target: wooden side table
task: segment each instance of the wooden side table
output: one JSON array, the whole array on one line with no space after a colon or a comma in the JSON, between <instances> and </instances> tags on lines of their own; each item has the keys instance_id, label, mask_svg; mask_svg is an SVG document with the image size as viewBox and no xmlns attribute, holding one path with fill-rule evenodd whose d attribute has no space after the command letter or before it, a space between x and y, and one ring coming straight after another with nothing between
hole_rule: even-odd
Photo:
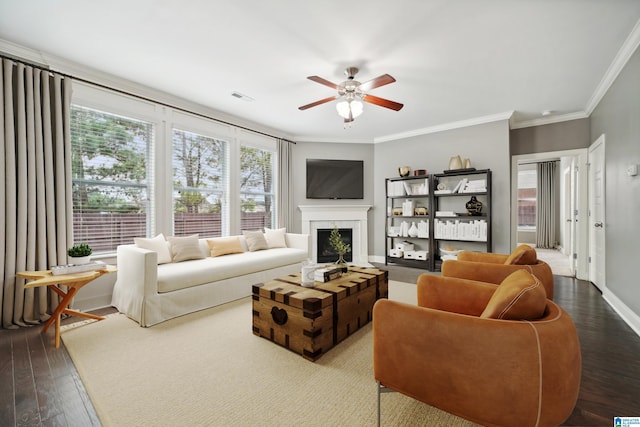
<instances>
[{"instance_id":1,"label":"wooden side table","mask_svg":"<svg viewBox=\"0 0 640 427\"><path fill-rule=\"evenodd\" d=\"M106 265L103 269L93 271L78 273L59 275L52 275L50 270L32 271L17 272L16 276L30 281L24 285L25 288L33 288L43 286L47 286L63 298L62 299L52 315L43 326L42 333L45 333L54 322L56 323L55 332L55 347L59 349L60 341L60 322L62 313L97 320L103 320L104 317L69 309L68 306L73 298L82 287L99 277L105 274L115 272L116 268L114 266ZM57 286L64 285L69 289L65 292Z\"/></svg>"}]
</instances>

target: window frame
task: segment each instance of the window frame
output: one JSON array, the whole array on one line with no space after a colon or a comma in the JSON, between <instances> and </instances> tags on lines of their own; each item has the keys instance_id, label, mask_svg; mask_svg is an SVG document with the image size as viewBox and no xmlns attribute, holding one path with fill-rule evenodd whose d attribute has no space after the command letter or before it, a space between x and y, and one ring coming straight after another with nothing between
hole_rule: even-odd
<instances>
[{"instance_id":1,"label":"window frame","mask_svg":"<svg viewBox=\"0 0 640 427\"><path fill-rule=\"evenodd\" d=\"M149 217L147 223L147 237L155 237L159 232L167 236L173 235L173 146L172 133L174 128L199 134L216 139L227 141L228 145L227 185L228 203L223 207L227 220L223 222L222 236L240 234L241 199L240 194L240 145L274 151L273 188L273 223L277 219L278 187L278 169L277 138L264 135L194 113L189 113L179 109L87 83L75 81L71 103L80 106L134 119L152 123L154 127L154 138L149 147L150 160L147 169L151 168L152 178L148 178L149 198Z\"/></svg>"}]
</instances>

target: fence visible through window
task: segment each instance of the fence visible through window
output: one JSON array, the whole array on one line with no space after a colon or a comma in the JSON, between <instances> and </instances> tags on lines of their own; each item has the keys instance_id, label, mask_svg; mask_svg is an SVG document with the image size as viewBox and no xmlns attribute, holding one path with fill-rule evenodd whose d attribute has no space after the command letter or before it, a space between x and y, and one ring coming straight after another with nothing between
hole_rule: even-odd
<instances>
[{"instance_id":1,"label":"fence visible through window","mask_svg":"<svg viewBox=\"0 0 640 427\"><path fill-rule=\"evenodd\" d=\"M132 244L135 237L146 237L146 214L142 213L75 213L74 218L74 242L79 243L88 243L93 249L94 253L104 253L115 252L118 245L127 244ZM176 213L174 217L174 236L185 236L198 233L201 238L221 236L222 222L221 213L204 213L200 214L182 213ZM241 226L243 230L261 230L265 227L271 227L271 212L248 212L241 214Z\"/></svg>"}]
</instances>

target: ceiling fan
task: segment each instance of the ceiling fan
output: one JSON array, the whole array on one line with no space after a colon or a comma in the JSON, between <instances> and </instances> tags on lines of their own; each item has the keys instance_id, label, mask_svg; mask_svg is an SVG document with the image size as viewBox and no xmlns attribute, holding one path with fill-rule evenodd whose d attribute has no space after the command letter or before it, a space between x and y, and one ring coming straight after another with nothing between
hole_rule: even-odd
<instances>
[{"instance_id":1,"label":"ceiling fan","mask_svg":"<svg viewBox=\"0 0 640 427\"><path fill-rule=\"evenodd\" d=\"M339 115L343 117L345 124L353 122L363 111L363 106L362 101L398 111L403 108L403 104L382 98L367 94L369 90L392 83L396 81L391 75L385 74L363 83L355 80L355 76L359 71L357 67L349 67L344 71L348 79L339 84L335 84L319 76L309 76L308 79L329 87L338 91L339 94L299 107L299 110L305 110L309 108L329 102L336 99L341 100L336 105Z\"/></svg>"}]
</instances>

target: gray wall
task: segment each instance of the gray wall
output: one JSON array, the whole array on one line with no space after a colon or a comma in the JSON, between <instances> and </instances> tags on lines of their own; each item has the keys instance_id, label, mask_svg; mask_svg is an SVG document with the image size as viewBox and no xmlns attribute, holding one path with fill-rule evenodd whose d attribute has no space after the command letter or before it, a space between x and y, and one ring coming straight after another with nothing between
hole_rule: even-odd
<instances>
[{"instance_id":1,"label":"gray wall","mask_svg":"<svg viewBox=\"0 0 640 427\"><path fill-rule=\"evenodd\" d=\"M511 155L517 155L587 148L591 142L589 123L589 119L585 118L563 122L511 130L510 133L510 143Z\"/></svg>"},{"instance_id":2,"label":"gray wall","mask_svg":"<svg viewBox=\"0 0 640 427\"><path fill-rule=\"evenodd\" d=\"M640 288L637 271L638 257L638 242L640 242L640 228L638 224L638 213L640 213L640 176L631 177L626 174L627 165L640 164L640 51L636 50L631 58L612 86L591 115L591 136L594 140L605 133L606 191L606 287L640 317Z\"/></svg>"},{"instance_id":3,"label":"gray wall","mask_svg":"<svg viewBox=\"0 0 640 427\"><path fill-rule=\"evenodd\" d=\"M509 144L509 125L507 120L495 122L375 144L374 149L374 170L373 174L375 190L374 197L374 219L372 223L373 237L370 241L369 254L384 258L385 244L385 178L398 176L397 167L407 165L413 169L426 169L428 173L440 173L447 169L451 156L460 155L462 159L469 158L476 169L491 169L493 182L492 218L493 252L510 252L510 167Z\"/></svg>"},{"instance_id":4,"label":"gray wall","mask_svg":"<svg viewBox=\"0 0 640 427\"><path fill-rule=\"evenodd\" d=\"M448 168L450 156L459 155L464 159L471 158L472 166L478 169L491 169L493 173L493 199L492 204L493 250L497 252L510 252L509 202L510 183L509 131L508 120L500 121L376 144L321 143L299 142L292 148L293 206L319 204L334 204L338 205L365 204L373 206L368 215L369 227L369 255L384 258L385 242L385 178L398 176L397 167L407 165L414 169L427 169L428 173L438 173ZM318 200L306 199L305 190L306 174L305 167L307 158L364 160L365 184L364 200ZM293 224L295 233L301 231L301 212L296 208Z\"/></svg>"},{"instance_id":5,"label":"gray wall","mask_svg":"<svg viewBox=\"0 0 640 427\"><path fill-rule=\"evenodd\" d=\"M374 198L373 193L374 186L373 169L374 165L373 156L373 144L353 143L323 143L299 142L292 147L292 171L291 175L294 182L293 189L293 204L295 208L293 223L295 227L294 232L301 232L301 213L297 206L302 205L373 205ZM306 198L306 162L307 158L316 159L331 159L364 160L364 200L322 200ZM372 233L369 229L368 240L372 240ZM369 210L368 222L372 220L372 214Z\"/></svg>"}]
</instances>

